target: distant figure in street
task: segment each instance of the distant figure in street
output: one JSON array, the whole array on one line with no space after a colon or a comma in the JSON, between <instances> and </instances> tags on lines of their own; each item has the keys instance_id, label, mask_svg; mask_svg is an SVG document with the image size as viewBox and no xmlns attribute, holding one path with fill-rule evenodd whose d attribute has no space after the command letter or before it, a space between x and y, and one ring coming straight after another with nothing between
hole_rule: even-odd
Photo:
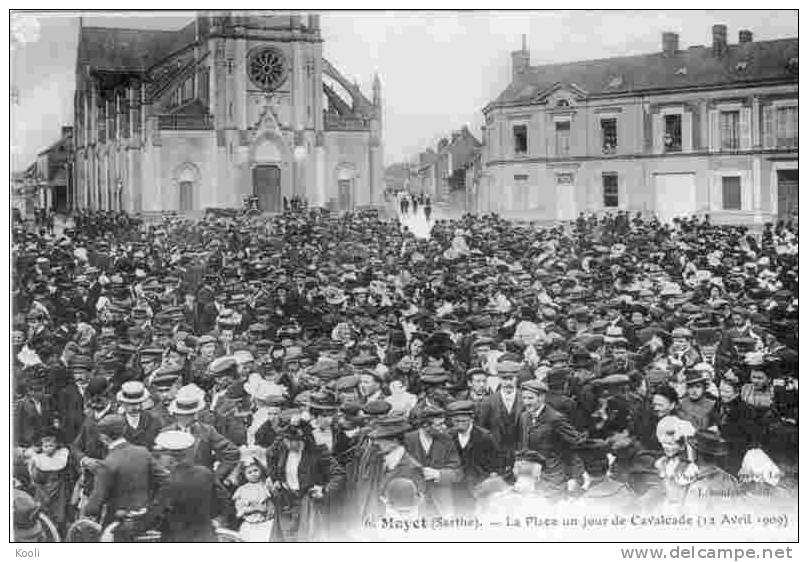
<instances>
[{"instance_id":1,"label":"distant figure in street","mask_svg":"<svg viewBox=\"0 0 808 562\"><path fill-rule=\"evenodd\" d=\"M407 197L406 196L401 198L401 207L402 215L407 216L408 214L409 201Z\"/></svg>"},{"instance_id":2,"label":"distant figure in street","mask_svg":"<svg viewBox=\"0 0 808 562\"><path fill-rule=\"evenodd\" d=\"M413 196L411 201L412 207L412 211L413 215L417 215L418 203L418 199L414 196Z\"/></svg>"},{"instance_id":3,"label":"distant figure in street","mask_svg":"<svg viewBox=\"0 0 808 562\"><path fill-rule=\"evenodd\" d=\"M432 210L431 206L428 201L424 204L424 213L426 221L429 223Z\"/></svg>"},{"instance_id":4,"label":"distant figure in street","mask_svg":"<svg viewBox=\"0 0 808 562\"><path fill-rule=\"evenodd\" d=\"M289 210L289 201L287 197L285 195L283 198L283 206L284 212L288 212Z\"/></svg>"}]
</instances>

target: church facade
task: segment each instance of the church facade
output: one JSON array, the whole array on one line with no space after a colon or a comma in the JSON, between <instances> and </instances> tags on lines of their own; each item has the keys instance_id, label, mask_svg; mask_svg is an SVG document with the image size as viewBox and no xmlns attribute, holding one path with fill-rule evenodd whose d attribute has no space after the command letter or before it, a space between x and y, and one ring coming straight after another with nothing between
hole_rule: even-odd
<instances>
[{"instance_id":1,"label":"church facade","mask_svg":"<svg viewBox=\"0 0 808 562\"><path fill-rule=\"evenodd\" d=\"M77 208L123 210L130 212L199 211L212 207L241 207L244 197L256 195L263 211L281 211L284 197L300 196L312 205L344 210L381 201L383 188L381 93L380 79L376 75L370 100L323 57L319 16L218 13L200 14L184 29L169 31L81 27L77 59L75 103L75 204Z\"/></svg>"}]
</instances>

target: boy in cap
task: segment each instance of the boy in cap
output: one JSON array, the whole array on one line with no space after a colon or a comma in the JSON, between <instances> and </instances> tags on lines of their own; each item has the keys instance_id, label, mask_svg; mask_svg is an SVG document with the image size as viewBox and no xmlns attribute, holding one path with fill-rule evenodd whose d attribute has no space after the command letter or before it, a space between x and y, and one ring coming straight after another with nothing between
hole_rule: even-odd
<instances>
[{"instance_id":1,"label":"boy in cap","mask_svg":"<svg viewBox=\"0 0 808 562\"><path fill-rule=\"evenodd\" d=\"M474 423L475 411L475 403L469 400L452 401L447 407L446 411L450 424L450 434L456 449L460 454L462 473L462 478L454 485L454 505L457 510L464 513L472 513L474 508L474 499L473 492L480 483L494 474L501 474L503 470L503 458L497 445L489 432Z\"/></svg>"},{"instance_id":2,"label":"boy in cap","mask_svg":"<svg viewBox=\"0 0 808 562\"><path fill-rule=\"evenodd\" d=\"M440 408L427 404L413 410L412 414L419 428L404 435L404 444L407 451L423 468L423 476L427 483L426 501L428 508L434 513L453 513L452 486L462 478L462 465L459 455L446 430L445 412Z\"/></svg>"},{"instance_id":3,"label":"boy in cap","mask_svg":"<svg viewBox=\"0 0 808 562\"><path fill-rule=\"evenodd\" d=\"M570 456L570 450L578 446L585 439L585 435L576 429L565 416L546 404L547 385L539 381L533 380L522 383L521 394L525 410L520 419L520 448L540 452L545 458L543 477L550 487L560 490L567 478L567 468L563 459Z\"/></svg>"}]
</instances>

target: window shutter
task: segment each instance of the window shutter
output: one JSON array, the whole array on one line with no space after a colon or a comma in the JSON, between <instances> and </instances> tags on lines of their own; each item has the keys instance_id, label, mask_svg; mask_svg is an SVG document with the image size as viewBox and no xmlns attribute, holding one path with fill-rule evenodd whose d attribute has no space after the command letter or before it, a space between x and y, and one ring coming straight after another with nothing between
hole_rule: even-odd
<instances>
[{"instance_id":1,"label":"window shutter","mask_svg":"<svg viewBox=\"0 0 808 562\"><path fill-rule=\"evenodd\" d=\"M652 114L652 142L653 152L656 154L662 153L663 147L663 116L658 113Z\"/></svg>"},{"instance_id":2,"label":"window shutter","mask_svg":"<svg viewBox=\"0 0 808 562\"><path fill-rule=\"evenodd\" d=\"M693 114L689 111L685 111L682 116L682 150L685 152L689 152L693 150Z\"/></svg>"},{"instance_id":3,"label":"window shutter","mask_svg":"<svg viewBox=\"0 0 808 562\"><path fill-rule=\"evenodd\" d=\"M740 148L748 150L751 146L751 108L745 107L741 109L739 118L740 122Z\"/></svg>"},{"instance_id":4,"label":"window shutter","mask_svg":"<svg viewBox=\"0 0 808 562\"><path fill-rule=\"evenodd\" d=\"M719 111L714 109L709 111L709 145L710 151L716 151L720 150L720 142L719 119Z\"/></svg>"},{"instance_id":5,"label":"window shutter","mask_svg":"<svg viewBox=\"0 0 808 562\"><path fill-rule=\"evenodd\" d=\"M774 131L773 112L773 108L770 104L763 107L763 121L762 126L763 130L764 148L774 148Z\"/></svg>"}]
</instances>

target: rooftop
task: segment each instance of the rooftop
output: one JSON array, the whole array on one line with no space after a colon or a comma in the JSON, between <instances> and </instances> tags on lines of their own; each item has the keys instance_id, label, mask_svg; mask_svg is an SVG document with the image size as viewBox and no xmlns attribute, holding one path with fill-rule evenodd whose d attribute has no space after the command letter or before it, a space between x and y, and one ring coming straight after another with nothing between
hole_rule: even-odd
<instances>
[{"instance_id":1,"label":"rooftop","mask_svg":"<svg viewBox=\"0 0 808 562\"><path fill-rule=\"evenodd\" d=\"M537 97L560 83L572 85L584 91L587 96L605 96L629 93L757 83L771 81L797 81L798 38L787 38L726 45L726 52L721 56L715 56L710 46L695 46L669 54L661 52L630 56L532 66L517 76L501 94L489 105L520 105L535 102Z\"/></svg>"}]
</instances>

